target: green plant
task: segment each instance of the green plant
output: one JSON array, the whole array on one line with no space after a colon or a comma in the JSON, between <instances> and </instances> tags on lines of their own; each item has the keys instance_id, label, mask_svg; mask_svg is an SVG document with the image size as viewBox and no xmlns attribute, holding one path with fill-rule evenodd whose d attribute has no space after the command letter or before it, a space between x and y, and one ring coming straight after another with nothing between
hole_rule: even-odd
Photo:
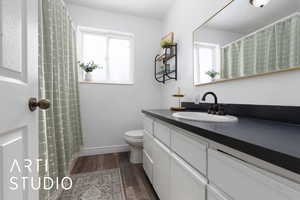
<instances>
[{"instance_id":1,"label":"green plant","mask_svg":"<svg viewBox=\"0 0 300 200\"><path fill-rule=\"evenodd\" d=\"M88 73L93 71L94 70L98 68L102 68L93 62L95 61L92 61L87 63L81 62L79 62L79 65L82 70Z\"/></svg>"},{"instance_id":2,"label":"green plant","mask_svg":"<svg viewBox=\"0 0 300 200\"><path fill-rule=\"evenodd\" d=\"M207 71L206 74L207 75L211 77L213 79L220 73L213 70L210 71Z\"/></svg>"},{"instance_id":3,"label":"green plant","mask_svg":"<svg viewBox=\"0 0 300 200\"><path fill-rule=\"evenodd\" d=\"M160 44L162 48L165 48L173 44L173 43L167 40L162 40Z\"/></svg>"}]
</instances>

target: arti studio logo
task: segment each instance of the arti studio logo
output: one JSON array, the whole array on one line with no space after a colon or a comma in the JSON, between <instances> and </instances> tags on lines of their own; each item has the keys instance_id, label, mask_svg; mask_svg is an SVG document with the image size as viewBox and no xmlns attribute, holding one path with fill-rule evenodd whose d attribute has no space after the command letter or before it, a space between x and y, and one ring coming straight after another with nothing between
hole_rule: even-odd
<instances>
[{"instance_id":1,"label":"arti studio logo","mask_svg":"<svg viewBox=\"0 0 300 200\"><path fill-rule=\"evenodd\" d=\"M46 175L49 170L49 165L48 160L37 159L35 160L25 159L21 162L15 159L12 162L9 173L11 174L9 181L9 189L15 191L13 190L17 190L21 189L26 191L28 187L30 187L34 190L38 190L42 189L46 190L50 190L54 189L59 190L60 188L64 190L70 190L72 187L72 179L69 177L64 177L60 179L58 177L54 177L56 178L44 176L46 177L34 177L33 174L38 174L40 169L39 168L40 164L44 164ZM25 174L26 176L23 175Z\"/></svg>"}]
</instances>

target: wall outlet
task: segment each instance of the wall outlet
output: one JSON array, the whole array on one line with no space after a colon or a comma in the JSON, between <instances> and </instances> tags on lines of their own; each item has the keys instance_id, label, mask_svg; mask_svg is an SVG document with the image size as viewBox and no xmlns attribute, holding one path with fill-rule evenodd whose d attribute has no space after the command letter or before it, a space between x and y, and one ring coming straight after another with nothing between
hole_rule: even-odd
<instances>
[{"instance_id":1,"label":"wall outlet","mask_svg":"<svg viewBox=\"0 0 300 200\"><path fill-rule=\"evenodd\" d=\"M194 98L194 103L196 104L200 104L201 100L201 96L200 95L196 95Z\"/></svg>"}]
</instances>

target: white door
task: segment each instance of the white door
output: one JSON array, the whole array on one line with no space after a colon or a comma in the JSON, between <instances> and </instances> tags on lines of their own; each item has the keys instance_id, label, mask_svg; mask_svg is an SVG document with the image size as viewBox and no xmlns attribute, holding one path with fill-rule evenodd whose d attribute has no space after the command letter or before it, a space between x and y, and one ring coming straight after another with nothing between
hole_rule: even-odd
<instances>
[{"instance_id":1,"label":"white door","mask_svg":"<svg viewBox=\"0 0 300 200\"><path fill-rule=\"evenodd\" d=\"M28 101L30 97L37 97L38 85L38 0L0 0L0 200L38 200L38 191L32 190L27 179L24 191L20 181L22 177L32 177L37 181L37 171L33 169L32 173L29 173L29 169L26 170L22 165L27 164L29 167L29 161L25 163L24 159L30 159L34 162L38 157L38 112L31 112L28 107ZM10 173L14 160L18 162ZM17 166L21 166L19 171ZM17 183L17 185L11 183Z\"/></svg>"}]
</instances>

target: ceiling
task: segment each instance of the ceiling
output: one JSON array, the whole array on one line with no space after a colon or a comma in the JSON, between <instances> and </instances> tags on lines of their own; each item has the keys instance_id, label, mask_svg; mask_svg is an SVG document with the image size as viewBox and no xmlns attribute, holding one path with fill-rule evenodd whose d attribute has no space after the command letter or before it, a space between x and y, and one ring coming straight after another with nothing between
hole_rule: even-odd
<instances>
[{"instance_id":1,"label":"ceiling","mask_svg":"<svg viewBox=\"0 0 300 200\"><path fill-rule=\"evenodd\" d=\"M216 29L223 30L235 33L248 34L271 23L276 21L295 12L299 12L300 0L272 0L263 8L256 8L250 5L248 0L236 0L226 8L210 21L207 25L208 27Z\"/></svg>"},{"instance_id":2,"label":"ceiling","mask_svg":"<svg viewBox=\"0 0 300 200\"><path fill-rule=\"evenodd\" d=\"M110 11L118 12L142 17L145 17L157 19L163 19L164 15L167 11L172 5L173 0L65 0L66 2L89 7L102 9Z\"/></svg>"}]
</instances>

